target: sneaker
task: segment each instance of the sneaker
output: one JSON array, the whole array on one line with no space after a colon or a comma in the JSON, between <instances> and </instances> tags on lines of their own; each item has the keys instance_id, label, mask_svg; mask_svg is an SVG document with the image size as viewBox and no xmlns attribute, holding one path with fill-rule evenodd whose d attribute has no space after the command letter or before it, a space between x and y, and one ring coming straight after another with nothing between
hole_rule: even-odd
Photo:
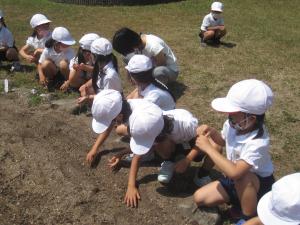
<instances>
[{"instance_id":1,"label":"sneaker","mask_svg":"<svg viewBox=\"0 0 300 225\"><path fill-rule=\"evenodd\" d=\"M235 224L238 225L242 225L246 223L247 222L243 219L241 219Z\"/></svg>"},{"instance_id":2,"label":"sneaker","mask_svg":"<svg viewBox=\"0 0 300 225\"><path fill-rule=\"evenodd\" d=\"M21 65L19 61L15 61L14 63L13 61L11 68L10 67L10 72L16 72L14 71L18 72L21 71Z\"/></svg>"},{"instance_id":3,"label":"sneaker","mask_svg":"<svg viewBox=\"0 0 300 225\"><path fill-rule=\"evenodd\" d=\"M200 41L200 46L203 47L207 47L207 43L205 42L203 38L201 38Z\"/></svg>"},{"instance_id":4,"label":"sneaker","mask_svg":"<svg viewBox=\"0 0 300 225\"><path fill-rule=\"evenodd\" d=\"M202 168L198 168L196 172L193 180L195 184L199 187L200 187L204 186L212 181L210 177L207 172L203 173L202 172L203 169Z\"/></svg>"},{"instance_id":5,"label":"sneaker","mask_svg":"<svg viewBox=\"0 0 300 225\"><path fill-rule=\"evenodd\" d=\"M149 162L153 160L154 158L154 153L155 152L151 151L149 152L141 157L140 163L141 162ZM122 160L127 163L131 163L131 162L133 158L134 154L130 154L126 156L126 157Z\"/></svg>"},{"instance_id":6,"label":"sneaker","mask_svg":"<svg viewBox=\"0 0 300 225\"><path fill-rule=\"evenodd\" d=\"M173 175L174 169L174 163L170 161L164 161L163 163L162 161L161 167L158 174L158 181L165 184L169 183Z\"/></svg>"}]
</instances>

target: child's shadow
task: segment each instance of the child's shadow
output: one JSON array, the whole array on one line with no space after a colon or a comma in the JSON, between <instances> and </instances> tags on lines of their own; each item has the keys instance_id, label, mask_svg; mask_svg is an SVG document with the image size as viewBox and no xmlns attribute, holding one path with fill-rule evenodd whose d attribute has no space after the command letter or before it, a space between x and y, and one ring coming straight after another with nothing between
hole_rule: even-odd
<instances>
[{"instance_id":1,"label":"child's shadow","mask_svg":"<svg viewBox=\"0 0 300 225\"><path fill-rule=\"evenodd\" d=\"M184 96L185 91L187 87L186 85L178 81L175 81L168 84L168 88L169 88L171 92L174 96L176 100L179 99L183 94Z\"/></svg>"},{"instance_id":2,"label":"child's shadow","mask_svg":"<svg viewBox=\"0 0 300 225\"><path fill-rule=\"evenodd\" d=\"M20 71L16 71L19 72L23 72L28 73L33 71L36 70L35 66L31 65L21 65L21 67ZM0 70L6 70L8 72L12 72L11 67L12 69L12 67L11 63L6 63L8 64L2 65L0 66Z\"/></svg>"},{"instance_id":3,"label":"child's shadow","mask_svg":"<svg viewBox=\"0 0 300 225\"><path fill-rule=\"evenodd\" d=\"M110 153L114 153L119 152L125 149L125 147L118 147L120 148L106 149L101 151L97 153L97 154L91 164L91 168L96 168L100 162L102 157L102 156L106 155Z\"/></svg>"},{"instance_id":4,"label":"child's shadow","mask_svg":"<svg viewBox=\"0 0 300 225\"><path fill-rule=\"evenodd\" d=\"M210 42L206 43L206 46L214 48L219 48L223 46L223 47L228 48L232 48L236 47L237 44L236 43L228 42L221 41L220 43Z\"/></svg>"}]
</instances>

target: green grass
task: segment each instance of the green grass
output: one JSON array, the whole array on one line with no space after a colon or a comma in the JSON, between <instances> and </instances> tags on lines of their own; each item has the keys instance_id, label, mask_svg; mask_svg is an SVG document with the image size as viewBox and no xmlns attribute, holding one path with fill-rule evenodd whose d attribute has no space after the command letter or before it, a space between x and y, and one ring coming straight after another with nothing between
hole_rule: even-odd
<instances>
[{"instance_id":1,"label":"green grass","mask_svg":"<svg viewBox=\"0 0 300 225\"><path fill-rule=\"evenodd\" d=\"M180 67L180 74L179 81L183 85L171 87L177 92L176 96L181 96L178 101L178 106L188 109L196 115L202 123L208 123L220 129L225 117L211 110L210 103L213 98L225 95L232 84L242 79L255 78L266 81L272 88L275 94L275 101L273 106L267 114L268 125L272 141L272 154L276 169L276 175L280 176L300 169L295 165L299 164L300 155L299 150L300 130L299 126L300 114L300 81L299 77L300 65L300 16L299 12L300 8L298 0L264 0L246 0L242 1L228 0L223 1L225 5L224 15L228 33L224 41L236 44L235 48L200 48L197 36L202 19L208 12L211 1L205 0L188 0L180 2L150 6L118 7L84 6L61 4L43 0L1 0L1 9L6 13L6 22L16 39L17 46L21 47L31 32L29 21L32 15L38 12L44 13L53 21L52 26L66 26L77 40L86 32L96 32L110 40L115 31L122 26L127 26L137 31L156 34L164 39L171 47L177 56ZM11 78L17 86L36 86L33 77L35 71L24 74L18 73ZM132 89L124 78L125 94ZM0 70L0 78L7 77L6 73ZM119 61L122 76L124 76L123 64Z\"/></svg>"}]
</instances>

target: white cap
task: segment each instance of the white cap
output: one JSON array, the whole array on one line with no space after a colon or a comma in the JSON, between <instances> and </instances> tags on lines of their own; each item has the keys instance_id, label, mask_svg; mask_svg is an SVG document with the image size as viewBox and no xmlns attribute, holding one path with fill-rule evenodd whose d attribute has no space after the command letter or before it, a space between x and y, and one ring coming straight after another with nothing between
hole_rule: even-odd
<instances>
[{"instance_id":1,"label":"white cap","mask_svg":"<svg viewBox=\"0 0 300 225\"><path fill-rule=\"evenodd\" d=\"M4 17L4 14L2 10L0 10L0 19Z\"/></svg>"},{"instance_id":2,"label":"white cap","mask_svg":"<svg viewBox=\"0 0 300 225\"><path fill-rule=\"evenodd\" d=\"M145 154L149 151L153 144L156 138L160 133L164 127L164 123L162 111L158 106L152 103L145 101L134 109L129 119L129 125L131 138L130 142L130 146L131 150L134 154L141 155Z\"/></svg>"},{"instance_id":3,"label":"white cap","mask_svg":"<svg viewBox=\"0 0 300 225\"><path fill-rule=\"evenodd\" d=\"M30 24L32 28L34 28L40 25L52 22L52 21L49 20L45 15L41 14L37 14L33 15L30 21Z\"/></svg>"},{"instance_id":4,"label":"white cap","mask_svg":"<svg viewBox=\"0 0 300 225\"><path fill-rule=\"evenodd\" d=\"M223 7L224 9L223 3L219 2L213 2L211 6L211 10L214 11L223 12Z\"/></svg>"},{"instance_id":5,"label":"white cap","mask_svg":"<svg viewBox=\"0 0 300 225\"><path fill-rule=\"evenodd\" d=\"M66 28L62 27L57 27L53 30L52 35L52 37L55 41L60 42L66 45L74 45L76 42L73 38L70 33Z\"/></svg>"},{"instance_id":6,"label":"white cap","mask_svg":"<svg viewBox=\"0 0 300 225\"><path fill-rule=\"evenodd\" d=\"M91 45L93 42L95 40L101 37L97 34L93 33L88 33L81 37L81 39L79 41L80 46L82 49L91 51Z\"/></svg>"},{"instance_id":7,"label":"white cap","mask_svg":"<svg viewBox=\"0 0 300 225\"><path fill-rule=\"evenodd\" d=\"M234 112L243 112L257 115L261 115L265 113L268 108L272 105L273 99L273 95L272 91L269 86L267 86L264 82L254 79L250 79L248 80L244 80L237 83L232 86L229 91L225 98L218 98L213 100L211 104L214 109L221 112L231 113Z\"/></svg>"},{"instance_id":8,"label":"white cap","mask_svg":"<svg viewBox=\"0 0 300 225\"><path fill-rule=\"evenodd\" d=\"M112 52L112 44L105 38L99 38L95 40L94 40L91 45L91 52L94 54L106 56L106 55L110 55Z\"/></svg>"},{"instance_id":9,"label":"white cap","mask_svg":"<svg viewBox=\"0 0 300 225\"><path fill-rule=\"evenodd\" d=\"M117 91L112 89L105 89L107 90L103 90L95 96L92 107L91 111L93 116L92 127L95 133L101 133L105 131L110 125L113 119L114 119L118 116L121 111L122 107L122 98L121 94Z\"/></svg>"},{"instance_id":10,"label":"white cap","mask_svg":"<svg viewBox=\"0 0 300 225\"><path fill-rule=\"evenodd\" d=\"M258 215L263 224L268 225L300 225L300 173L295 173L283 177L273 184L272 190L264 195L259 201L257 209Z\"/></svg>"},{"instance_id":11,"label":"white cap","mask_svg":"<svg viewBox=\"0 0 300 225\"><path fill-rule=\"evenodd\" d=\"M153 65L151 59L148 57L144 55L135 55L130 58L130 59L127 66L124 68L127 70L131 73L137 73L147 71L151 69L152 69Z\"/></svg>"}]
</instances>

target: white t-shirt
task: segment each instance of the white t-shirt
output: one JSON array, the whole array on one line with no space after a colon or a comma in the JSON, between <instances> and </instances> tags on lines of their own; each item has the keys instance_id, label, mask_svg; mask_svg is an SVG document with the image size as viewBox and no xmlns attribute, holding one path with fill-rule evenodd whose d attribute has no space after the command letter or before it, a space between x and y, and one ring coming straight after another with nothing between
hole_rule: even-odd
<instances>
[{"instance_id":1,"label":"white t-shirt","mask_svg":"<svg viewBox=\"0 0 300 225\"><path fill-rule=\"evenodd\" d=\"M119 75L115 69L112 62L109 62L103 69L103 73L99 73L97 83L97 85L100 90L100 91L104 89L113 89L119 91L121 94L122 92L122 87L121 80Z\"/></svg>"},{"instance_id":2,"label":"white t-shirt","mask_svg":"<svg viewBox=\"0 0 300 225\"><path fill-rule=\"evenodd\" d=\"M146 44L143 50L142 49L142 53L150 58L152 58L157 55L162 51L166 57L166 66L172 70L176 72L178 72L177 60L174 54L168 45L160 38L154 35L150 34L149 35L145 35L146 37Z\"/></svg>"},{"instance_id":3,"label":"white t-shirt","mask_svg":"<svg viewBox=\"0 0 300 225\"><path fill-rule=\"evenodd\" d=\"M73 67L74 64L78 64L78 57L76 56L73 58L72 58L69 64L69 67L70 71L75 69ZM86 79L90 79L92 76L92 72L82 71L81 72L80 77ZM86 63L84 64L91 66L92 66L92 60L90 60Z\"/></svg>"},{"instance_id":4,"label":"white t-shirt","mask_svg":"<svg viewBox=\"0 0 300 225\"><path fill-rule=\"evenodd\" d=\"M144 99L149 101L155 104L161 108L163 110L171 110L175 108L175 103L171 95L166 91L159 88L152 84L150 84L142 91L140 91L140 95L143 96Z\"/></svg>"},{"instance_id":5,"label":"white t-shirt","mask_svg":"<svg viewBox=\"0 0 300 225\"><path fill-rule=\"evenodd\" d=\"M201 27L202 32L203 31L207 31L208 26L209 27L218 26L224 25L224 20L223 18L217 19L214 18L212 14L213 13L210 13L208 14L204 17Z\"/></svg>"},{"instance_id":6,"label":"white t-shirt","mask_svg":"<svg viewBox=\"0 0 300 225\"><path fill-rule=\"evenodd\" d=\"M176 144L177 144L190 141L191 140L196 137L196 130L198 126L198 120L191 113L186 110L182 109L173 109L175 110L163 111L163 115L166 115L170 117L174 118L173 126L174 125L172 132L169 136Z\"/></svg>"},{"instance_id":7,"label":"white t-shirt","mask_svg":"<svg viewBox=\"0 0 300 225\"><path fill-rule=\"evenodd\" d=\"M0 30L0 46L6 46L10 48L14 46L14 39L12 34L6 27L2 26L2 28Z\"/></svg>"},{"instance_id":8,"label":"white t-shirt","mask_svg":"<svg viewBox=\"0 0 300 225\"><path fill-rule=\"evenodd\" d=\"M44 49L40 57L39 62L39 63L43 63L44 61L48 59L54 62L57 67L59 67L59 65L60 61L65 60L69 62L70 62L73 57L74 59L75 54L73 49L69 47L66 51L58 53L55 51L53 47L51 48L44 48Z\"/></svg>"},{"instance_id":9,"label":"white t-shirt","mask_svg":"<svg viewBox=\"0 0 300 225\"><path fill-rule=\"evenodd\" d=\"M269 152L269 136L266 128L264 126L264 132L263 136L259 138L253 139L257 134L258 130L253 131L249 133L242 135L236 135L236 130L229 125L228 119L223 125L223 129L221 133L223 137L226 142L226 150L227 158L233 162L235 162L239 160L243 160L247 163L253 167L250 170L250 171L262 177L266 177L272 175L274 170L273 166Z\"/></svg>"},{"instance_id":10,"label":"white t-shirt","mask_svg":"<svg viewBox=\"0 0 300 225\"><path fill-rule=\"evenodd\" d=\"M30 48L32 48L34 50L41 48L41 49L45 48L45 43L51 36L51 32L49 32L49 34L47 36L40 39L37 38L37 36L31 37L33 36L28 37L27 42L26 40L26 45L30 46Z\"/></svg>"}]
</instances>

